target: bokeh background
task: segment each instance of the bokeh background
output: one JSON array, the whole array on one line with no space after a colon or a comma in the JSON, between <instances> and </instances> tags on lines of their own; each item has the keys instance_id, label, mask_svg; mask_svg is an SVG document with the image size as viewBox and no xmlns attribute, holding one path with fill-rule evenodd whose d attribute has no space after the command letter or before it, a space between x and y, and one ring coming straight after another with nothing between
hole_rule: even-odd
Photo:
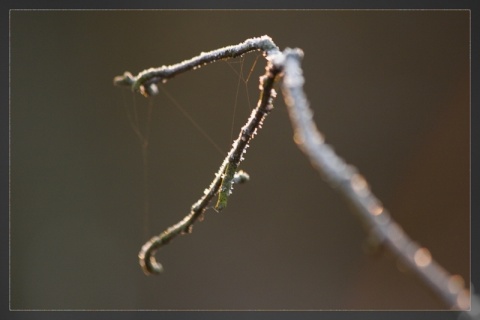
<instances>
[{"instance_id":1,"label":"bokeh background","mask_svg":"<svg viewBox=\"0 0 480 320\"><path fill-rule=\"evenodd\" d=\"M380 310L433 310L445 308L415 277L398 269L396 261L386 253L372 257L361 250L367 235L343 199L325 184L293 142L292 131L281 94L259 135L253 140L241 168L251 175L250 183L236 187L225 212L208 211L204 221L195 225L193 234L178 238L159 252L158 257L166 269L164 275L145 277L138 264L137 253L144 242L184 217L209 184L224 157L181 113L163 92L151 100L112 85L113 77L128 70L135 74L146 68L176 63L200 53L268 33L280 48L299 47L304 50L305 89L315 111L315 118L326 139L346 161L356 166L370 183L372 189L412 238L430 249L435 259L451 272L470 280L469 207L469 11L174 11L11 11L11 272L11 309L232 310ZM258 98L258 79L265 66L263 58L255 52L227 63L223 61L171 79L164 87L226 154L231 144L232 118L234 137ZM143 130L151 107L147 181L143 174L142 149L127 115L136 110ZM241 69L245 76L254 68L246 86L237 74ZM149 194L149 213L145 214L145 198Z\"/></svg>"}]
</instances>

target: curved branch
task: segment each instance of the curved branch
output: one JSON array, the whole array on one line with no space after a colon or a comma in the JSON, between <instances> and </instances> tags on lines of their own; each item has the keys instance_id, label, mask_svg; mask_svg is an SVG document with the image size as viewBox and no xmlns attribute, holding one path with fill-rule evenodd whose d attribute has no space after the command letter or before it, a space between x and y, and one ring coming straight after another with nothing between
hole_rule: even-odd
<instances>
[{"instance_id":1,"label":"curved branch","mask_svg":"<svg viewBox=\"0 0 480 320\"><path fill-rule=\"evenodd\" d=\"M370 190L366 181L357 171L354 167L346 164L344 160L337 156L330 146L325 144L322 134L318 130L312 118L312 112L303 89L304 80L300 63L304 53L299 49L285 49L284 56L281 62L284 67L284 76L282 88L294 131L294 140L311 161L314 166L334 189L338 190L354 207L359 216L378 243L386 247L444 301L450 308L464 310L470 307L470 293L460 276L450 274L432 258L430 252L413 241L392 218L388 212Z\"/></svg>"}]
</instances>

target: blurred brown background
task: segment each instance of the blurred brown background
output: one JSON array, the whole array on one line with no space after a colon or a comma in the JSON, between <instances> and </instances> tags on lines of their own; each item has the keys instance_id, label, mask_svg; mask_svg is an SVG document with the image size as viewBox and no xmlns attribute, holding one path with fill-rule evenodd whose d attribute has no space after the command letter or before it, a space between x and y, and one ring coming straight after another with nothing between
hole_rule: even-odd
<instances>
[{"instance_id":1,"label":"blurred brown background","mask_svg":"<svg viewBox=\"0 0 480 320\"><path fill-rule=\"evenodd\" d=\"M138 266L137 254L143 242L184 217L208 185L223 158L162 93L151 101L111 84L113 77L129 69L133 74L150 67L176 63L200 53L268 33L280 48L301 47L304 51L305 87L320 129L339 154L367 177L372 189L412 238L429 248L435 259L451 272L469 279L469 11L12 11L11 18L11 308L15 309L158 309L203 310L316 309L440 309L445 307L413 276L399 272L389 254L374 258L363 253L364 229L340 197L323 182L293 143L292 132L281 94L276 98L275 108L249 149L242 166L252 177L247 185L237 186L225 212L208 211L204 222L195 224L193 235L178 238L157 254L167 271L159 277L145 277ZM230 63L222 62L179 76L164 86L226 153L231 145L230 135L238 81L241 58ZM137 108L141 117L150 103L153 109L149 154L150 216L145 217L141 149L124 109ZM248 114L248 98L241 82L234 125L235 137ZM258 76L263 73L264 61L260 56L247 86L251 108L258 98ZM257 57L255 53L246 56L243 66L246 75Z\"/></svg>"}]
</instances>

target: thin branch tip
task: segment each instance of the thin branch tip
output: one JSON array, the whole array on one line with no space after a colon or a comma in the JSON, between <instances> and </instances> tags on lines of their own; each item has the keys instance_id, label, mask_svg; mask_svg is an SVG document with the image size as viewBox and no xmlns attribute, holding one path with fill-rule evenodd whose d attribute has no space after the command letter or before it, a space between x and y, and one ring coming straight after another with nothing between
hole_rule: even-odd
<instances>
[{"instance_id":1,"label":"thin branch tip","mask_svg":"<svg viewBox=\"0 0 480 320\"><path fill-rule=\"evenodd\" d=\"M158 274L162 273L164 270L162 265L156 261L155 254L161 245L162 242L160 237L157 236L152 238L152 239L142 246L141 250L138 255L140 265L145 275L149 275Z\"/></svg>"},{"instance_id":2,"label":"thin branch tip","mask_svg":"<svg viewBox=\"0 0 480 320\"><path fill-rule=\"evenodd\" d=\"M133 76L130 72L127 71L122 75L114 77L113 84L117 86L130 86L135 82L135 78Z\"/></svg>"}]
</instances>

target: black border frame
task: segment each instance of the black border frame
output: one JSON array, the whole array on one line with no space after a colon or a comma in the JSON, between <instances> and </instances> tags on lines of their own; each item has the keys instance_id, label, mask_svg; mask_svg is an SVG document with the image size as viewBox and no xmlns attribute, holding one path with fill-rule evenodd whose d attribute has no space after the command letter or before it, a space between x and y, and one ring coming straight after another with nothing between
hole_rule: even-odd
<instances>
[{"instance_id":1,"label":"black border frame","mask_svg":"<svg viewBox=\"0 0 480 320\"><path fill-rule=\"evenodd\" d=\"M479 3L472 0L457 1L453 0L409 0L399 1L323 0L319 1L303 0L290 1L286 0L253 0L224 2L211 0L199 2L192 0L163 1L163 2L145 0L137 1L117 1L116 3L106 0L69 1L69 2L55 0L19 1L8 0L1 3L1 31L0 36L3 44L0 48L1 53L0 94L0 210L0 319L112 319L159 319L218 319L227 316L231 319L290 319L392 319L458 319L458 312L442 311L415 312L407 311L368 311L284 312L280 311L268 312L243 311L215 312L125 311L10 311L9 266L9 160L10 127L9 116L9 67L10 57L9 42L10 30L9 13L11 9L160 9L466 9L470 10L471 22L471 94L471 192L471 270L479 270L480 249L478 249L479 237L476 231L480 230L480 197L476 197L479 192L479 170L477 165L480 155L479 137L480 108L479 89L480 54L479 50L480 30L480 10L474 6ZM471 277L474 288L480 291L480 273L472 272Z\"/></svg>"}]
</instances>

